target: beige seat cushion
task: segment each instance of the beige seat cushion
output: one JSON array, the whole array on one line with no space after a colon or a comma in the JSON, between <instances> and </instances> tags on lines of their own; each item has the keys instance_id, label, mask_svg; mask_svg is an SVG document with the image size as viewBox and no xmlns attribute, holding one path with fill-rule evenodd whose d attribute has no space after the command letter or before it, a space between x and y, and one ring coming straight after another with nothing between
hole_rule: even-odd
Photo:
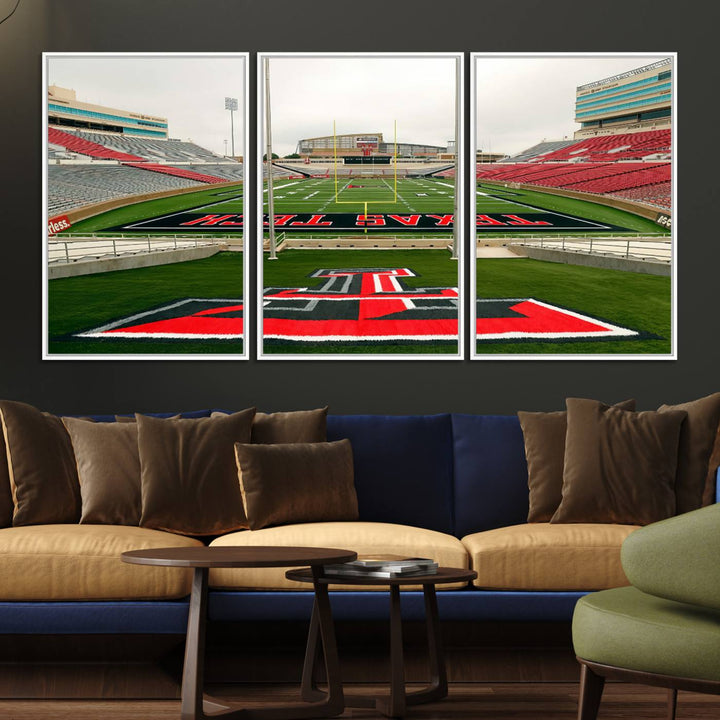
<instances>
[{"instance_id":1,"label":"beige seat cushion","mask_svg":"<svg viewBox=\"0 0 720 720\"><path fill-rule=\"evenodd\" d=\"M425 557L433 559L443 566L467 569L468 565L467 553L460 541L455 537L431 530L395 524L364 522L323 522L287 525L252 531L243 531L226 535L213 541L210 547L227 546L282 546L324 547L353 550L361 556L393 554L408 557ZM308 590L312 587L308 584L289 581L285 577L286 568L257 569L215 569L210 572L210 588L237 589L265 589ZM330 589L357 590L357 586L330 585ZM362 590L384 590L384 586L363 586ZM464 586L462 585L438 585L438 590Z\"/></svg>"},{"instance_id":2,"label":"beige seat cushion","mask_svg":"<svg viewBox=\"0 0 720 720\"><path fill-rule=\"evenodd\" d=\"M184 597L191 591L192 570L134 565L122 562L119 557L123 551L167 547L189 547L202 546L201 541L155 530L126 526L53 524L0 529L0 601L123 600L168 599Z\"/></svg>"},{"instance_id":3,"label":"beige seat cushion","mask_svg":"<svg viewBox=\"0 0 720 720\"><path fill-rule=\"evenodd\" d=\"M461 540L470 554L471 568L479 574L474 583L477 587L491 589L552 591L573 590L597 590L629 585L621 566L620 549L623 541L637 526L607 524L564 524L534 523L507 527L468 535Z\"/></svg>"}]
</instances>

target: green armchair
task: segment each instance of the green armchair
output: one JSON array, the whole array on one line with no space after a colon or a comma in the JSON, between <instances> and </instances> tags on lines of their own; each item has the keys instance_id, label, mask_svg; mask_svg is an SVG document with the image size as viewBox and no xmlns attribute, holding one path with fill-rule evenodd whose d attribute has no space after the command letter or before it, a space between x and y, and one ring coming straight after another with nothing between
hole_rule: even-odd
<instances>
[{"instance_id":1,"label":"green armchair","mask_svg":"<svg viewBox=\"0 0 720 720\"><path fill-rule=\"evenodd\" d=\"M656 523L633 532L624 542L621 555L622 565L632 586L592 593L577 602L572 627L574 649L581 666L581 678L578 720L596 720L605 680L614 679L669 688L668 719L674 720L677 702L677 689L720 694L720 503Z\"/></svg>"}]
</instances>

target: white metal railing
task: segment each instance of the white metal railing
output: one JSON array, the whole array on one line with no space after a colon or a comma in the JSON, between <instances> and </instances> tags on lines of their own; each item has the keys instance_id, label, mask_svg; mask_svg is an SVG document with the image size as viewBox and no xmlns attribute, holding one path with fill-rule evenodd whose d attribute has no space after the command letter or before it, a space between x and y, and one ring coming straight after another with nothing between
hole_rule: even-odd
<instances>
[{"instance_id":1,"label":"white metal railing","mask_svg":"<svg viewBox=\"0 0 720 720\"><path fill-rule=\"evenodd\" d=\"M629 236L625 237L611 236L582 237L531 238L513 239L512 245L534 247L578 253L612 256L619 256L627 259L668 263L672 261L672 240L666 236Z\"/></svg>"},{"instance_id":2,"label":"white metal railing","mask_svg":"<svg viewBox=\"0 0 720 720\"><path fill-rule=\"evenodd\" d=\"M67 264L83 260L99 259L191 248L210 246L224 243L224 240L213 238L195 238L174 236L162 237L149 236L145 237L96 237L88 235L74 237L66 239L52 238L48 239L48 264Z\"/></svg>"}]
</instances>

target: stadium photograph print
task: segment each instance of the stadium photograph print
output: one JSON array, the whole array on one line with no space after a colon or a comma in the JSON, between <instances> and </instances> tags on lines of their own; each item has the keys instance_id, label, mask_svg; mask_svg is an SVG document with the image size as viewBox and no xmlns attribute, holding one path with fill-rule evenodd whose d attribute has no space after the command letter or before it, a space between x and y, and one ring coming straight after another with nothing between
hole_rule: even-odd
<instances>
[{"instance_id":1,"label":"stadium photograph print","mask_svg":"<svg viewBox=\"0 0 720 720\"><path fill-rule=\"evenodd\" d=\"M258 198L258 342L259 359L461 359L463 354L462 249L462 107L462 53L412 54L309 54L259 53L258 60Z\"/></svg>"},{"instance_id":2,"label":"stadium photograph print","mask_svg":"<svg viewBox=\"0 0 720 720\"><path fill-rule=\"evenodd\" d=\"M43 267L43 359L247 359L244 289L248 286L243 216L247 138L246 98L248 54L43 53L43 165L45 229Z\"/></svg>"},{"instance_id":3,"label":"stadium photograph print","mask_svg":"<svg viewBox=\"0 0 720 720\"><path fill-rule=\"evenodd\" d=\"M471 305L471 359L676 359L676 268L677 228L673 221L676 192L676 92L675 53L610 53L602 54L471 54L472 163L475 173L471 243L477 255L470 265L475 297Z\"/></svg>"}]
</instances>

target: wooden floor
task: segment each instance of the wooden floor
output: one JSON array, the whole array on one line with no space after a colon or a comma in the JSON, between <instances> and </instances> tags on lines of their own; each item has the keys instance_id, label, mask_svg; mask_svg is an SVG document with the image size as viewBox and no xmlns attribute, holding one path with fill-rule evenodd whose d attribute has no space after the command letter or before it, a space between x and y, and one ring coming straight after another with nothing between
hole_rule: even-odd
<instances>
[{"instance_id":1,"label":"wooden floor","mask_svg":"<svg viewBox=\"0 0 720 720\"><path fill-rule=\"evenodd\" d=\"M575 720L577 710L577 685L568 683L472 683L456 683L451 685L449 698L441 702L410 708L407 717L422 720ZM180 701L84 701L0 700L0 719L16 720L180 720ZM634 720L665 719L666 691L641 686L612 683L606 687L598 720L623 719ZM215 696L241 701L250 707L272 702L287 702L296 700L297 686L257 686L242 686L242 695L238 686L214 688ZM718 697L680 692L677 719L682 720L703 720L720 717L720 701ZM349 709L340 717L358 719L382 718L378 713L368 710ZM358 685L345 688L352 692L373 693L381 691L381 686Z\"/></svg>"}]
</instances>

